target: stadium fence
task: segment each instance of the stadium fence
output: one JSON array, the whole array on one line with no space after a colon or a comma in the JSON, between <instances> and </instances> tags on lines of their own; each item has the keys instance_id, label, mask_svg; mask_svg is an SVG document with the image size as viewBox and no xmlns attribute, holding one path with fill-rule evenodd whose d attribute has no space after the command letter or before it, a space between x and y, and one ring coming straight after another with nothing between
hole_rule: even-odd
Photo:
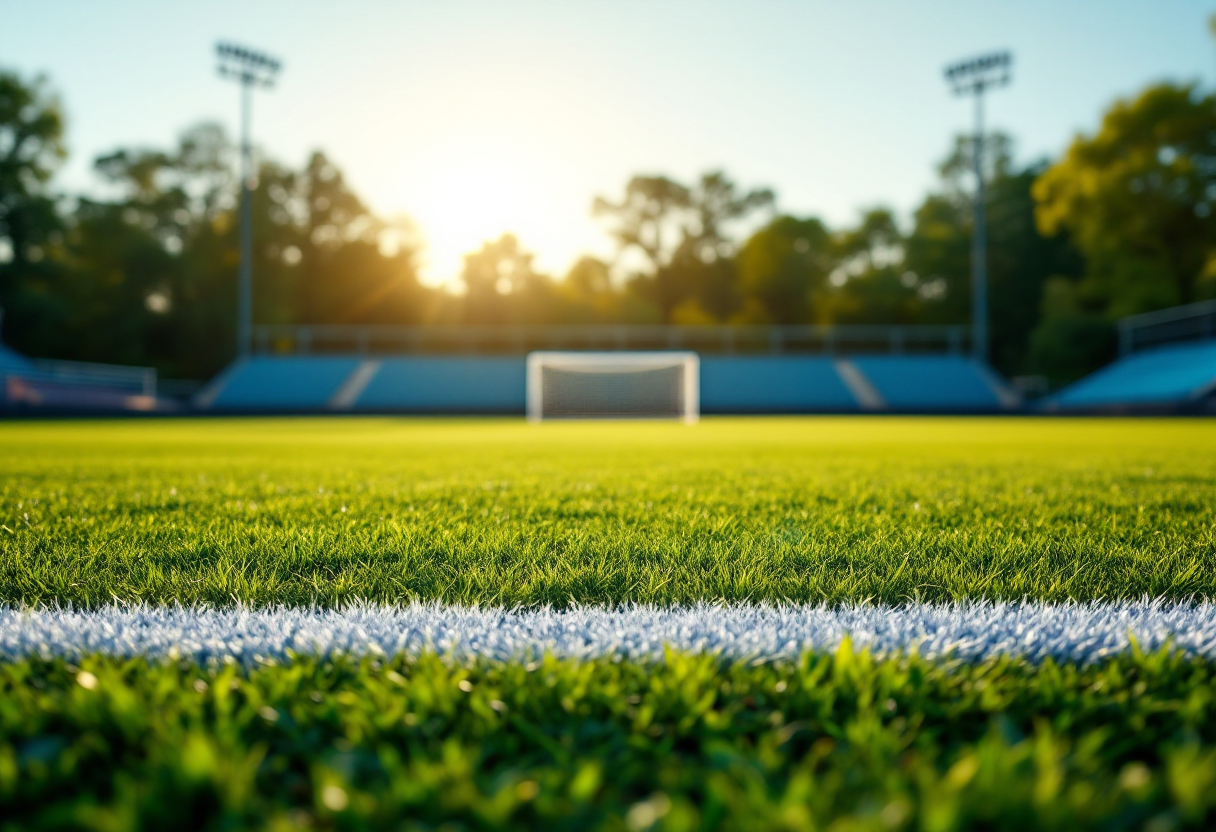
<instances>
[{"instance_id":1,"label":"stadium fence","mask_svg":"<svg viewBox=\"0 0 1216 832\"><path fill-rule=\"evenodd\" d=\"M1208 300L1125 317L1118 321L1118 345L1120 358L1140 349L1162 344L1193 340L1203 340L1216 338L1216 300Z\"/></svg>"},{"instance_id":2,"label":"stadium fence","mask_svg":"<svg viewBox=\"0 0 1216 832\"><path fill-rule=\"evenodd\" d=\"M509 354L520 355L539 350L566 351L575 350L620 351L693 350L707 354L761 354L936 353L963 354L970 346L970 327L962 325L847 325L749 326L715 325L680 326L668 325L319 325L261 325L254 328L254 353L259 354Z\"/></svg>"}]
</instances>

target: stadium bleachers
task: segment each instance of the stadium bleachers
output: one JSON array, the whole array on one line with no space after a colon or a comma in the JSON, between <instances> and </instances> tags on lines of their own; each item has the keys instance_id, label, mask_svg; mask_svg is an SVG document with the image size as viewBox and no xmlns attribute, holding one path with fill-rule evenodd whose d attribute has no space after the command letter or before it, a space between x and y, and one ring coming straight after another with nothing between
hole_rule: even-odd
<instances>
[{"instance_id":1,"label":"stadium bleachers","mask_svg":"<svg viewBox=\"0 0 1216 832\"><path fill-rule=\"evenodd\" d=\"M749 413L846 412L862 409L859 401L842 379L835 363L831 358L805 357L757 358L753 357L706 357L701 358L700 381L700 405L702 413Z\"/></svg>"},{"instance_id":2,"label":"stadium bleachers","mask_svg":"<svg viewBox=\"0 0 1216 832\"><path fill-rule=\"evenodd\" d=\"M172 403L159 400L156 395L156 372L151 368L69 361L30 359L0 344L0 409L32 412L71 411L115 412L128 411L167 411L173 409Z\"/></svg>"},{"instance_id":3,"label":"stadium bleachers","mask_svg":"<svg viewBox=\"0 0 1216 832\"><path fill-rule=\"evenodd\" d=\"M1148 409L1175 409L1199 400L1216 390L1216 339L1197 342L1177 343L1149 348L1131 354L1071 385L1049 400L1046 407L1051 410Z\"/></svg>"},{"instance_id":4,"label":"stadium bleachers","mask_svg":"<svg viewBox=\"0 0 1216 832\"><path fill-rule=\"evenodd\" d=\"M903 355L899 356L864 356L851 359L851 363L869 381L887 409L901 411L994 411L1017 406L1017 398L990 369L973 359L947 355Z\"/></svg>"},{"instance_id":5,"label":"stadium bleachers","mask_svg":"<svg viewBox=\"0 0 1216 832\"><path fill-rule=\"evenodd\" d=\"M357 357L280 356L245 359L231 366L195 399L196 406L209 410L318 411L427 413L484 413L523 414L526 408L526 359L522 356L441 356ZM956 356L905 355L901 356L837 358L822 356L702 356L700 364L700 404L702 413L793 413L883 411L997 411L1017 406L1017 399L990 370L970 359Z\"/></svg>"},{"instance_id":6,"label":"stadium bleachers","mask_svg":"<svg viewBox=\"0 0 1216 832\"><path fill-rule=\"evenodd\" d=\"M228 368L196 397L196 405L205 409L224 410L246 410L305 411L325 409L346 380L356 371L362 362L356 357L308 356L256 357L239 360Z\"/></svg>"},{"instance_id":7,"label":"stadium bleachers","mask_svg":"<svg viewBox=\"0 0 1216 832\"><path fill-rule=\"evenodd\" d=\"M396 411L427 413L522 413L525 408L525 359L521 357L414 357L384 359L376 362L380 365L350 407L355 410Z\"/></svg>"},{"instance_id":8,"label":"stadium bleachers","mask_svg":"<svg viewBox=\"0 0 1216 832\"><path fill-rule=\"evenodd\" d=\"M23 356L12 350L0 345L0 376L7 375L11 373L29 373L34 371L33 364Z\"/></svg>"}]
</instances>

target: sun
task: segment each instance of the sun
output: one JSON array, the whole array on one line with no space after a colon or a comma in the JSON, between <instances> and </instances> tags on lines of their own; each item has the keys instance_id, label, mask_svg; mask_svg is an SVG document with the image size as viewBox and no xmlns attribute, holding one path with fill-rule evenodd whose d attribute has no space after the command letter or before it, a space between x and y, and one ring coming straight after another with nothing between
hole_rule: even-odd
<instances>
[{"instance_id":1,"label":"sun","mask_svg":"<svg viewBox=\"0 0 1216 832\"><path fill-rule=\"evenodd\" d=\"M553 202L548 195L541 166L524 154L500 145L465 143L445 150L428 158L424 174L411 190L409 203L425 245L423 257L423 279L430 284L454 284L460 273L465 255L479 249L483 243L509 232L516 234L527 248L537 252L553 241L552 222L546 215L553 211Z\"/></svg>"}]
</instances>

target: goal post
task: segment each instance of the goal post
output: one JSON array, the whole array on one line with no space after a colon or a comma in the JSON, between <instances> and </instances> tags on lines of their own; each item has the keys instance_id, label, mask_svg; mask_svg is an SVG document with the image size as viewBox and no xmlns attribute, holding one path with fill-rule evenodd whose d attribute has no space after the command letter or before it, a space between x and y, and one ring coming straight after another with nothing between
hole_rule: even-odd
<instances>
[{"instance_id":1,"label":"goal post","mask_svg":"<svg viewBox=\"0 0 1216 832\"><path fill-rule=\"evenodd\" d=\"M526 381L527 416L530 422L552 419L677 419L689 424L699 419L699 360L696 353L684 351L639 352L567 352L539 351L528 354Z\"/></svg>"}]
</instances>

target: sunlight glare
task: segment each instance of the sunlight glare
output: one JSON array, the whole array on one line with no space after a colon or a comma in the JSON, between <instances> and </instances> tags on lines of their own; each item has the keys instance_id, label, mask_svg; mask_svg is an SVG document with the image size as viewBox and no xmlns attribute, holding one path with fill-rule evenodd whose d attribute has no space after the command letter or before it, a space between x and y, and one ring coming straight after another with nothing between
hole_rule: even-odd
<instances>
[{"instance_id":1,"label":"sunlight glare","mask_svg":"<svg viewBox=\"0 0 1216 832\"><path fill-rule=\"evenodd\" d=\"M562 247L546 217L552 213L553 201L545 188L538 166L524 154L502 146L470 143L441 152L432 158L425 177L415 185L409 196L424 244L422 277L429 284L455 284L460 274L464 255L478 250L482 244L509 232L515 234L528 251L544 251L548 246Z\"/></svg>"}]
</instances>

